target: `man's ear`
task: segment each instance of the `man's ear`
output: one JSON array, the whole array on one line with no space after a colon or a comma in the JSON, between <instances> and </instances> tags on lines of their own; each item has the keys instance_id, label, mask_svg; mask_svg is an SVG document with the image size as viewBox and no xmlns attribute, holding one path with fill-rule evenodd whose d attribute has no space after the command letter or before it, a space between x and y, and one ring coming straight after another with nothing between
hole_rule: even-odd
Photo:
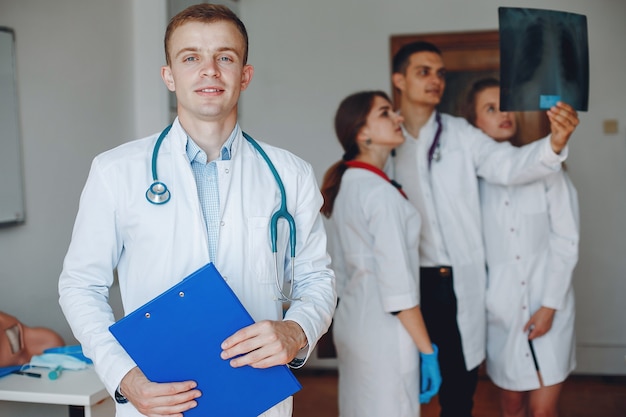
<instances>
[{"instance_id":1,"label":"man's ear","mask_svg":"<svg viewBox=\"0 0 626 417\"><path fill-rule=\"evenodd\" d=\"M406 83L405 76L401 73L396 72L392 74L392 82L395 88L396 88L401 91L404 91Z\"/></svg>"},{"instance_id":2,"label":"man's ear","mask_svg":"<svg viewBox=\"0 0 626 417\"><path fill-rule=\"evenodd\" d=\"M249 85L252 79L254 73L254 69L252 65L247 64L242 68L241 88L242 91L246 89Z\"/></svg>"},{"instance_id":3,"label":"man's ear","mask_svg":"<svg viewBox=\"0 0 626 417\"><path fill-rule=\"evenodd\" d=\"M163 66L161 69L161 76L165 84L169 91L174 92L175 90L175 84L172 73L171 68L168 66Z\"/></svg>"}]
</instances>

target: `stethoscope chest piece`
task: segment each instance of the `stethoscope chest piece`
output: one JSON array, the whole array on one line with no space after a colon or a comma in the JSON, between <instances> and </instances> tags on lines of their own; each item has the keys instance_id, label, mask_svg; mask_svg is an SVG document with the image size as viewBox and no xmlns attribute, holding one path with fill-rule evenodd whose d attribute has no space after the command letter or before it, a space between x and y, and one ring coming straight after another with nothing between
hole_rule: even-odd
<instances>
[{"instance_id":1,"label":"stethoscope chest piece","mask_svg":"<svg viewBox=\"0 0 626 417\"><path fill-rule=\"evenodd\" d=\"M154 181L150 186L146 192L146 197L149 202L153 204L159 205L167 203L171 199L171 194L167 187L164 183L159 181Z\"/></svg>"},{"instance_id":2,"label":"stethoscope chest piece","mask_svg":"<svg viewBox=\"0 0 626 417\"><path fill-rule=\"evenodd\" d=\"M157 159L160 146L170 130L172 126L171 124L162 131L157 140L154 147L152 156L151 165L152 175L153 181L145 193L146 198L151 204L160 205L167 203L170 199L171 195L166 184L158 180L157 169Z\"/></svg>"},{"instance_id":3,"label":"stethoscope chest piece","mask_svg":"<svg viewBox=\"0 0 626 417\"><path fill-rule=\"evenodd\" d=\"M267 164L275 179L281 195L281 202L279 210L275 212L270 221L270 234L272 251L274 256L275 263L276 281L275 283L280 297L277 299L282 302L293 301L300 301L302 298L292 298L292 293L295 277L296 229L295 222L292 215L287 211L285 187L274 165L262 147L251 137L242 131L244 137L260 154ZM291 275L289 295L285 294L279 279L278 271L279 265L277 249L277 241L278 237L277 226L278 220L282 217L288 222L290 234L289 238L291 255ZM145 193L146 198L151 204L160 205L167 203L170 199L171 195L166 184L158 180L157 167L157 161L159 149L164 139L167 135L172 125L168 125L160 134L155 144L152 155L151 168L153 181Z\"/></svg>"},{"instance_id":4,"label":"stethoscope chest piece","mask_svg":"<svg viewBox=\"0 0 626 417\"><path fill-rule=\"evenodd\" d=\"M433 158L432 158L435 162L439 162L441 159L441 152L440 145L441 147L440 143L436 148L433 154Z\"/></svg>"}]
</instances>

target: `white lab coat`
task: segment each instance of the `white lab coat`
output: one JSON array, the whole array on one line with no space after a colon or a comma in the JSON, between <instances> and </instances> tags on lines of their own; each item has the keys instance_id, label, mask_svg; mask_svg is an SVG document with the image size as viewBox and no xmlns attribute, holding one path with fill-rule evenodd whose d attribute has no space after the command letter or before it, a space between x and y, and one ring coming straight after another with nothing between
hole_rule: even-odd
<instances>
[{"instance_id":1,"label":"white lab coat","mask_svg":"<svg viewBox=\"0 0 626 417\"><path fill-rule=\"evenodd\" d=\"M453 269L454 289L457 300L457 322L461 336L466 367L469 371L479 365L485 357L485 299L486 277L478 186L478 176L498 184L520 184L530 182L559 170L561 162L566 157L566 149L558 156L552 150L547 137L518 149L507 143L497 143L462 118L442 114L441 157L439 161L434 160L429 171L427 152L433 142L436 130L435 112L422 129L417 140L407 134L407 140L396 151L396 156L387 167L388 172L402 185L411 202L417 207L422 219L420 242L420 266L452 265Z\"/></svg>"},{"instance_id":2,"label":"white lab coat","mask_svg":"<svg viewBox=\"0 0 626 417\"><path fill-rule=\"evenodd\" d=\"M117 267L124 311L128 313L145 303L209 261L207 235L193 173L185 151L187 136L177 119L160 149L158 160L158 176L171 190L171 202L159 206L149 203L144 195L151 182L151 156L158 134L122 145L95 158L82 195L71 242L59 281L60 304L76 337L83 346L86 355L94 360L96 370L109 392L113 393L123 377L135 364L107 329L114 319L108 300L108 291L114 280L113 271ZM274 262L269 239L269 220L281 203L278 187L265 161L240 133L232 143L232 160L218 161L221 228L215 265L255 320L279 320L283 317L282 304L276 301ZM304 299L293 303L284 318L298 322L306 334L309 344L302 357L307 357L330 324L336 300L333 272L327 267L330 261L326 251L326 235L319 213L322 200L310 165L288 152L263 144L264 149L278 170L286 189L287 207L294 217L297 229L297 247L293 295ZM278 251L284 270L279 271L281 280L290 277L290 257L286 222L280 220L278 230ZM269 411L268 416L291 416L291 398ZM138 414L132 405L117 405L117 416L134 416Z\"/></svg>"},{"instance_id":3,"label":"white lab coat","mask_svg":"<svg viewBox=\"0 0 626 417\"><path fill-rule=\"evenodd\" d=\"M416 210L390 183L374 173L360 168L350 168L344 174L330 221L329 232L333 268L336 272L339 301L334 319L333 332L338 358L339 382L339 413L341 417L415 417L419 415L419 372L418 349L398 318L391 313L411 308L419 304L419 277L418 242L420 218Z\"/></svg>"},{"instance_id":4,"label":"white lab coat","mask_svg":"<svg viewBox=\"0 0 626 417\"><path fill-rule=\"evenodd\" d=\"M572 285L572 273L577 261L579 234L577 193L566 174L560 171L534 183L515 187L497 186L481 181L480 189L485 245L488 268L488 285L486 297L487 313L487 372L495 384L508 390L523 391L536 389L540 387L524 327L532 315L542 306L557 309L550 332L532 341L544 385L550 386L564 381L575 365L574 316L574 295Z\"/></svg>"}]
</instances>

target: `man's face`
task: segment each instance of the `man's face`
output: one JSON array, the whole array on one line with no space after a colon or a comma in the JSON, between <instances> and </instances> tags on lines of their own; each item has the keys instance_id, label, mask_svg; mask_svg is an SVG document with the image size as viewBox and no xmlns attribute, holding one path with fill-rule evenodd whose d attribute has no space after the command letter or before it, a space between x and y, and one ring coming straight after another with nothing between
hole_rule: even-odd
<instances>
[{"instance_id":1,"label":"man's face","mask_svg":"<svg viewBox=\"0 0 626 417\"><path fill-rule=\"evenodd\" d=\"M412 104L417 105L435 106L439 104L445 88L445 68L441 56L437 53L426 51L415 53L410 56L409 63L404 74L398 73L393 74L393 78L394 86L401 91L402 101L407 101Z\"/></svg>"},{"instance_id":2,"label":"man's face","mask_svg":"<svg viewBox=\"0 0 626 417\"><path fill-rule=\"evenodd\" d=\"M169 90L176 93L178 104L178 115L182 120L197 121L237 121L237 104L240 92L246 89L253 75L253 66L243 64L244 40L234 24L226 21L219 21L211 23L189 22L179 27L172 33L169 46L170 65L162 68L162 77Z\"/></svg>"}]
</instances>

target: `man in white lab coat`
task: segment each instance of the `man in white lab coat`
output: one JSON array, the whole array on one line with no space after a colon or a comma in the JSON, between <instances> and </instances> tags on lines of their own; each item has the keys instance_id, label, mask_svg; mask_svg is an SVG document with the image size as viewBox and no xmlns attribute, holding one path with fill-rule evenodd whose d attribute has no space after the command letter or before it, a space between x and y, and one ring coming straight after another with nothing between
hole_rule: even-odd
<instances>
[{"instance_id":1,"label":"man in white lab coat","mask_svg":"<svg viewBox=\"0 0 626 417\"><path fill-rule=\"evenodd\" d=\"M394 56L392 82L400 95L399 110L404 119L403 129L407 140L398 149L388 169L405 191L422 216L420 243L420 303L430 337L438 345L442 380L439 396L442 417L471 417L473 397L477 382L478 367L485 357L485 293L486 281L485 256L482 241L478 177L499 184L524 184L558 170L567 153L565 147L578 122L577 114L570 106L560 103L547 112L551 125L552 135L521 148L515 148L507 143L498 144L463 119L436 112L445 88L445 67L439 50L435 45L425 42L417 42L403 46Z\"/></svg>"},{"instance_id":2,"label":"man in white lab coat","mask_svg":"<svg viewBox=\"0 0 626 417\"><path fill-rule=\"evenodd\" d=\"M177 93L178 114L158 153L158 177L171 191L171 201L158 205L147 200L146 189L151 184L151 158L157 135L125 144L95 157L81 200L72 238L59 281L60 303L70 325L108 390L117 399L117 416L177 415L197 405L197 397L212 395L198 391L194 381L155 383L148 380L107 329L115 321L107 297L117 268L125 313L132 311L210 261L214 263L255 320L254 324L238 331L223 342L221 357L235 367L248 366L263 368L284 364L301 367L322 334L328 330L336 301L333 275L326 250L326 237L319 212L322 200L310 165L287 151L261 144L284 182L287 207L294 217L297 230L295 262L290 259L288 224L279 220L277 239L279 271L275 271L269 231L270 216L279 208L281 196L276 181L263 157L244 137L236 119L239 93L247 88L253 76L253 67L247 64L248 38L243 24L227 7L201 3L174 16L165 33L166 66L162 67L162 77L168 89ZM284 316L277 288L276 273L281 283L289 278L294 263L293 301ZM267 416L290 416L293 408L290 397L262 415Z\"/></svg>"}]
</instances>

